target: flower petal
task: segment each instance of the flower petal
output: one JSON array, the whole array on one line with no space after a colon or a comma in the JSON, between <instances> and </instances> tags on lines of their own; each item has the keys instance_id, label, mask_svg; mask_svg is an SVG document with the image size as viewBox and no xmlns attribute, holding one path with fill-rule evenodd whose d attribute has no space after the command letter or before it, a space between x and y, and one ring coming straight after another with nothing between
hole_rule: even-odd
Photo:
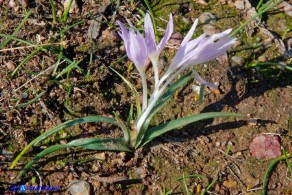
<instances>
[{"instance_id":1,"label":"flower petal","mask_svg":"<svg viewBox=\"0 0 292 195\"><path fill-rule=\"evenodd\" d=\"M185 37L181 44L182 45L183 45L187 44L192 37L193 34L195 30L198 23L198 19L196 19L193 25Z\"/></svg>"},{"instance_id":2,"label":"flower petal","mask_svg":"<svg viewBox=\"0 0 292 195\"><path fill-rule=\"evenodd\" d=\"M147 45L149 52L150 55L156 53L157 51L157 46L156 44L154 31L153 26L150 15L148 14L150 13L146 13L145 19L144 22L145 37Z\"/></svg>"},{"instance_id":3,"label":"flower petal","mask_svg":"<svg viewBox=\"0 0 292 195\"><path fill-rule=\"evenodd\" d=\"M121 29L121 34L119 31L119 34L124 41L126 42L129 38L129 32L126 28L122 22L118 21L117 22L119 25Z\"/></svg>"},{"instance_id":4,"label":"flower petal","mask_svg":"<svg viewBox=\"0 0 292 195\"><path fill-rule=\"evenodd\" d=\"M159 54L166 43L170 38L173 32L173 21L172 14L170 14L169 18L169 22L168 22L166 31L164 36L161 40L158 46L158 51L157 51Z\"/></svg>"},{"instance_id":5,"label":"flower petal","mask_svg":"<svg viewBox=\"0 0 292 195\"><path fill-rule=\"evenodd\" d=\"M186 52L184 53L189 53L190 51L194 49L199 45L202 40L205 40L206 36L206 34L203 34L201 35L195 39L190 41L186 44Z\"/></svg>"},{"instance_id":6,"label":"flower petal","mask_svg":"<svg viewBox=\"0 0 292 195\"><path fill-rule=\"evenodd\" d=\"M195 71L193 71L194 74L196 78L201 84L209 86L209 87L217 89L219 87L214 84L206 81Z\"/></svg>"},{"instance_id":7,"label":"flower petal","mask_svg":"<svg viewBox=\"0 0 292 195\"><path fill-rule=\"evenodd\" d=\"M206 62L222 55L229 49L230 49L235 42L236 38L230 38L228 33L231 31L229 30L222 32L209 37L202 37L202 38L195 48L194 48L187 52L179 64L179 66L189 66Z\"/></svg>"},{"instance_id":8,"label":"flower petal","mask_svg":"<svg viewBox=\"0 0 292 195\"><path fill-rule=\"evenodd\" d=\"M146 67L145 68L148 53L146 43L144 38L138 31L137 34L132 30L130 30L130 39L128 47L128 50L126 46L128 56L134 63L136 67L139 71L145 71Z\"/></svg>"}]
</instances>

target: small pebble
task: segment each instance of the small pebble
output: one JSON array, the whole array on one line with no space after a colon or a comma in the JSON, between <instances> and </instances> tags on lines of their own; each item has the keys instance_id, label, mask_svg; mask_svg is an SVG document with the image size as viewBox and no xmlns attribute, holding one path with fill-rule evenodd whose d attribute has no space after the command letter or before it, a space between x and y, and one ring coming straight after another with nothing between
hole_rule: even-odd
<instances>
[{"instance_id":1,"label":"small pebble","mask_svg":"<svg viewBox=\"0 0 292 195\"><path fill-rule=\"evenodd\" d=\"M191 22L189 18L183 17L182 19L185 24L190 24Z\"/></svg>"},{"instance_id":2,"label":"small pebble","mask_svg":"<svg viewBox=\"0 0 292 195\"><path fill-rule=\"evenodd\" d=\"M14 0L10 0L9 2L9 6L12 8L13 8L17 5L16 4Z\"/></svg>"},{"instance_id":3,"label":"small pebble","mask_svg":"<svg viewBox=\"0 0 292 195\"><path fill-rule=\"evenodd\" d=\"M140 175L142 174L142 167L138 167L135 171L135 174Z\"/></svg>"},{"instance_id":4,"label":"small pebble","mask_svg":"<svg viewBox=\"0 0 292 195\"><path fill-rule=\"evenodd\" d=\"M15 66L13 62L12 61L8 61L6 64L7 68L11 71L15 70Z\"/></svg>"},{"instance_id":5,"label":"small pebble","mask_svg":"<svg viewBox=\"0 0 292 195\"><path fill-rule=\"evenodd\" d=\"M241 57L237 56L233 56L232 58L231 56L231 61L236 65L243 65L244 63L244 59Z\"/></svg>"},{"instance_id":6,"label":"small pebble","mask_svg":"<svg viewBox=\"0 0 292 195\"><path fill-rule=\"evenodd\" d=\"M216 21L217 19L216 18L212 13L208 12L206 12L202 13L199 17L199 21L204 24L211 23L217 22Z\"/></svg>"},{"instance_id":7,"label":"small pebble","mask_svg":"<svg viewBox=\"0 0 292 195\"><path fill-rule=\"evenodd\" d=\"M267 62L268 60L266 56L260 56L258 59L259 62Z\"/></svg>"},{"instance_id":8,"label":"small pebble","mask_svg":"<svg viewBox=\"0 0 292 195\"><path fill-rule=\"evenodd\" d=\"M86 181L80 180L75 180L74 182L73 180L69 186L69 190L72 195L89 195L90 193L90 186Z\"/></svg>"},{"instance_id":9,"label":"small pebble","mask_svg":"<svg viewBox=\"0 0 292 195\"><path fill-rule=\"evenodd\" d=\"M204 0L196 0L197 3L204 5L208 5L208 2Z\"/></svg>"},{"instance_id":10,"label":"small pebble","mask_svg":"<svg viewBox=\"0 0 292 195\"><path fill-rule=\"evenodd\" d=\"M244 2L243 0L236 0L234 4L236 8L240 10L244 10L245 9Z\"/></svg>"},{"instance_id":11,"label":"small pebble","mask_svg":"<svg viewBox=\"0 0 292 195\"><path fill-rule=\"evenodd\" d=\"M27 93L22 93L22 98L25 99L29 96L28 95Z\"/></svg>"},{"instance_id":12,"label":"small pebble","mask_svg":"<svg viewBox=\"0 0 292 195\"><path fill-rule=\"evenodd\" d=\"M250 118L252 119L248 119L247 122L249 126L256 126L257 124L258 119L254 118Z\"/></svg>"},{"instance_id":13,"label":"small pebble","mask_svg":"<svg viewBox=\"0 0 292 195\"><path fill-rule=\"evenodd\" d=\"M119 39L118 34L114 31L107 28L107 30L106 28L103 32L102 30L102 38L109 40L113 42L117 41Z\"/></svg>"},{"instance_id":14,"label":"small pebble","mask_svg":"<svg viewBox=\"0 0 292 195\"><path fill-rule=\"evenodd\" d=\"M218 29L214 26L210 24L205 24L204 26L203 24L202 30L203 28L203 32L207 35L209 35L209 36L214 34L217 33L218 33Z\"/></svg>"}]
</instances>

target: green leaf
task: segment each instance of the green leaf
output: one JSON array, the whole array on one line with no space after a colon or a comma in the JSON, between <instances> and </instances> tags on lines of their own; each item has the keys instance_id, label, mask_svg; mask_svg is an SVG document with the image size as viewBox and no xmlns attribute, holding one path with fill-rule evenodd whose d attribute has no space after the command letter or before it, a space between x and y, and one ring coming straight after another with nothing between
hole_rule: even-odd
<instances>
[{"instance_id":1,"label":"green leaf","mask_svg":"<svg viewBox=\"0 0 292 195\"><path fill-rule=\"evenodd\" d=\"M45 139L51 135L65 128L70 127L74 125L78 125L83 123L92 122L103 122L112 124L118 126L118 125L115 119L102 116L87 116L89 117L85 117L73 120L68 121L61 124L47 131L36 138L27 145L16 158L13 162L10 167L10 169L14 168L19 160L30 148L31 147L36 145L41 141Z\"/></svg>"},{"instance_id":2,"label":"green leaf","mask_svg":"<svg viewBox=\"0 0 292 195\"><path fill-rule=\"evenodd\" d=\"M281 160L285 160L292 157L292 155L290 154L285 154L273 160L268 167L265 173L263 181L262 193L263 195L267 195L268 194L267 192L269 176L270 176L272 170L274 169L278 162L283 161Z\"/></svg>"},{"instance_id":3,"label":"green leaf","mask_svg":"<svg viewBox=\"0 0 292 195\"><path fill-rule=\"evenodd\" d=\"M161 96L157 102L157 104L153 107L152 111L147 118L140 131L137 139L137 143L139 143L135 146L138 147L142 140L144 135L147 130L152 118L170 99L178 89L182 87L188 82L192 75L192 73L191 71L184 75L171 85L165 93Z\"/></svg>"},{"instance_id":4,"label":"green leaf","mask_svg":"<svg viewBox=\"0 0 292 195\"><path fill-rule=\"evenodd\" d=\"M213 118L218 117L243 117L244 115L236 113L213 112L208 112L210 113L205 113L194 115L189 116L170 121L151 128L146 131L142 142L141 147L143 146L155 138L163 134L172 130L186 125L197 121Z\"/></svg>"},{"instance_id":5,"label":"green leaf","mask_svg":"<svg viewBox=\"0 0 292 195\"><path fill-rule=\"evenodd\" d=\"M216 182L217 182L218 178L217 178L213 179L213 180L201 194L202 195L204 195L211 189L212 185L213 187Z\"/></svg>"},{"instance_id":6,"label":"green leaf","mask_svg":"<svg viewBox=\"0 0 292 195\"><path fill-rule=\"evenodd\" d=\"M127 144L129 144L131 139L131 135L130 131L125 124L118 116L115 112L114 115L115 113L115 118L118 124L118 125L122 130L124 135L124 139Z\"/></svg>"},{"instance_id":7,"label":"green leaf","mask_svg":"<svg viewBox=\"0 0 292 195\"><path fill-rule=\"evenodd\" d=\"M61 21L64 25L66 23L68 15L69 15L69 12L73 2L73 0L70 0L69 3L68 5L67 3L67 6L64 11L61 17Z\"/></svg>"},{"instance_id":8,"label":"green leaf","mask_svg":"<svg viewBox=\"0 0 292 195\"><path fill-rule=\"evenodd\" d=\"M40 99L40 97L44 95L46 91L43 91L39 94L33 99L25 103L20 104L15 107L18 108L25 107L35 102L39 99Z\"/></svg>"},{"instance_id":9,"label":"green leaf","mask_svg":"<svg viewBox=\"0 0 292 195\"><path fill-rule=\"evenodd\" d=\"M80 139L69 142L67 145L74 147L80 147L85 149L96 150L119 151L126 151L130 152L131 150L127 147L125 142L124 139L120 138L82 138L84 139Z\"/></svg>"},{"instance_id":10,"label":"green leaf","mask_svg":"<svg viewBox=\"0 0 292 195\"><path fill-rule=\"evenodd\" d=\"M80 72L81 71L83 70L78 66L81 61L82 63L82 59L80 59L80 60L76 62L77 61L74 61L67 67L60 72L56 77L56 79L71 71L73 68L77 68Z\"/></svg>"},{"instance_id":11,"label":"green leaf","mask_svg":"<svg viewBox=\"0 0 292 195\"><path fill-rule=\"evenodd\" d=\"M0 49L4 47L8 42L9 44L9 41L15 37L25 23L28 19L28 18L31 14L32 13L32 9L30 9L27 13L24 18L14 31L11 35L12 36L7 37L7 39L0 44Z\"/></svg>"},{"instance_id":12,"label":"green leaf","mask_svg":"<svg viewBox=\"0 0 292 195\"><path fill-rule=\"evenodd\" d=\"M137 91L130 81L129 81L123 76L113 68L112 67L108 67L113 71L126 83L131 90L135 98L137 111L137 115L140 116L141 112L141 108L140 103L138 96L139 95Z\"/></svg>"},{"instance_id":13,"label":"green leaf","mask_svg":"<svg viewBox=\"0 0 292 195\"><path fill-rule=\"evenodd\" d=\"M86 149L102 151L106 150L113 151L131 151L125 144L124 140L121 138L81 138L83 139L74 140L66 144L56 145L50 147L44 150L38 154L29 162L28 162L18 176L19 179L22 176L29 170L32 165L45 156L57 151L63 149L70 147L80 147Z\"/></svg>"},{"instance_id":14,"label":"green leaf","mask_svg":"<svg viewBox=\"0 0 292 195\"><path fill-rule=\"evenodd\" d=\"M32 160L28 162L20 173L19 172L18 178L22 177L30 168L33 164L45 156L56 151L70 147L66 144L61 144L63 145L55 145L48 148L44 150L35 156Z\"/></svg>"}]
</instances>

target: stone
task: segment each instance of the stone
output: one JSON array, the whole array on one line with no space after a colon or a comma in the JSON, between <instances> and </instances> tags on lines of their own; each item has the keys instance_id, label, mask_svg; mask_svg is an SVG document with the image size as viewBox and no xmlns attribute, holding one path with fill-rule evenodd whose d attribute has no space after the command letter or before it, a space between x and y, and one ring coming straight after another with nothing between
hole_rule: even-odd
<instances>
[{"instance_id":1,"label":"stone","mask_svg":"<svg viewBox=\"0 0 292 195\"><path fill-rule=\"evenodd\" d=\"M242 0L236 0L234 4L236 8L240 10L244 10L245 8L244 1Z\"/></svg>"},{"instance_id":2,"label":"stone","mask_svg":"<svg viewBox=\"0 0 292 195\"><path fill-rule=\"evenodd\" d=\"M209 36L219 32L219 30L214 26L210 24L204 24L202 28L204 33Z\"/></svg>"},{"instance_id":3,"label":"stone","mask_svg":"<svg viewBox=\"0 0 292 195\"><path fill-rule=\"evenodd\" d=\"M90 186L86 181L80 180L74 180L76 181L72 181L69 186L69 190L72 195L90 195Z\"/></svg>"},{"instance_id":4,"label":"stone","mask_svg":"<svg viewBox=\"0 0 292 195\"><path fill-rule=\"evenodd\" d=\"M6 63L6 67L11 71L15 70L15 66L13 62L11 61L9 61Z\"/></svg>"},{"instance_id":5,"label":"stone","mask_svg":"<svg viewBox=\"0 0 292 195\"><path fill-rule=\"evenodd\" d=\"M245 62L243 58L238 56L233 56L232 55L231 60L235 65L243 65Z\"/></svg>"},{"instance_id":6,"label":"stone","mask_svg":"<svg viewBox=\"0 0 292 195\"><path fill-rule=\"evenodd\" d=\"M209 12L206 12L202 13L199 17L199 21L204 24L212 23L216 22L217 18L211 13Z\"/></svg>"},{"instance_id":7,"label":"stone","mask_svg":"<svg viewBox=\"0 0 292 195\"><path fill-rule=\"evenodd\" d=\"M249 148L252 155L254 157L257 159L265 160L269 159L273 159L278 157L281 156L281 149L280 138L278 135L270 134L261 134L253 138L252 142L250 144Z\"/></svg>"}]
</instances>

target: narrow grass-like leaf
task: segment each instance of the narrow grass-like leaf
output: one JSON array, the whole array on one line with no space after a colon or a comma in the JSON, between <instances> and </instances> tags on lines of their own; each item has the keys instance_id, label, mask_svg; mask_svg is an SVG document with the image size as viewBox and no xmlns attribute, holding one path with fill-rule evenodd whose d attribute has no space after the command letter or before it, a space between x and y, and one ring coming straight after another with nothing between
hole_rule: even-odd
<instances>
[{"instance_id":1,"label":"narrow grass-like leaf","mask_svg":"<svg viewBox=\"0 0 292 195\"><path fill-rule=\"evenodd\" d=\"M115 114L115 118L117 122L119 127L121 128L123 132L124 138L125 143L130 144L131 136L129 129L127 127L123 121Z\"/></svg>"},{"instance_id":2,"label":"narrow grass-like leaf","mask_svg":"<svg viewBox=\"0 0 292 195\"><path fill-rule=\"evenodd\" d=\"M36 49L22 61L15 69L11 74L12 77L16 74L19 68L23 66L21 65L23 65L29 60L37 53L43 48L39 47Z\"/></svg>"},{"instance_id":3,"label":"narrow grass-like leaf","mask_svg":"<svg viewBox=\"0 0 292 195\"><path fill-rule=\"evenodd\" d=\"M277 158L271 162L266 172L265 173L263 181L263 185L262 192L263 195L267 195L267 188L268 184L269 176L271 172L278 162L279 162L288 158L291 158L292 156L291 154L286 154L284 155L283 155Z\"/></svg>"},{"instance_id":4,"label":"narrow grass-like leaf","mask_svg":"<svg viewBox=\"0 0 292 195\"><path fill-rule=\"evenodd\" d=\"M243 117L244 115L236 113L213 112L212 112L207 112L209 113L203 113L195 115L185 117L170 121L157 126L151 128L146 131L144 137L143 141L141 145L142 146L143 146L155 138L165 133L175 129L189 124L198 121L212 118L221 117Z\"/></svg>"},{"instance_id":5,"label":"narrow grass-like leaf","mask_svg":"<svg viewBox=\"0 0 292 195\"><path fill-rule=\"evenodd\" d=\"M89 65L87 73L85 77L88 82L90 77L90 72L93 64L93 60L94 50L93 52L94 43L92 37L92 31L90 31L89 42L90 46L89 50L90 54Z\"/></svg>"},{"instance_id":6,"label":"narrow grass-like leaf","mask_svg":"<svg viewBox=\"0 0 292 195\"><path fill-rule=\"evenodd\" d=\"M81 58L80 60L76 62L77 61L74 61L68 66L59 73L56 77L57 78L58 78L65 74L69 72L74 68L76 68L80 71L82 71L82 70L78 65L82 60Z\"/></svg>"},{"instance_id":7,"label":"narrow grass-like leaf","mask_svg":"<svg viewBox=\"0 0 292 195\"><path fill-rule=\"evenodd\" d=\"M108 67L113 71L128 85L132 92L134 96L136 101L137 114L139 117L141 113L141 109L140 102L138 96L139 95L137 91L133 85L132 85L130 81L129 81L114 69L112 67Z\"/></svg>"},{"instance_id":8,"label":"narrow grass-like leaf","mask_svg":"<svg viewBox=\"0 0 292 195\"><path fill-rule=\"evenodd\" d=\"M44 95L46 91L44 91L39 94L33 99L27 102L20 104L16 105L15 108L20 108L25 107L37 101L37 99L38 101L40 97ZM0 113L5 112L7 111L3 109L0 109Z\"/></svg>"},{"instance_id":9,"label":"narrow grass-like leaf","mask_svg":"<svg viewBox=\"0 0 292 195\"><path fill-rule=\"evenodd\" d=\"M195 174L193 175L185 175L184 178L206 178L206 176L204 175ZM179 181L183 179L183 177L179 177L181 178L177 178L176 181Z\"/></svg>"},{"instance_id":10,"label":"narrow grass-like leaf","mask_svg":"<svg viewBox=\"0 0 292 195\"><path fill-rule=\"evenodd\" d=\"M127 126L130 127L131 126L131 122L133 119L134 109L133 108L133 104L131 104L129 114L127 120Z\"/></svg>"},{"instance_id":11,"label":"narrow grass-like leaf","mask_svg":"<svg viewBox=\"0 0 292 195\"><path fill-rule=\"evenodd\" d=\"M87 22L88 20L89 19L84 19L82 20L77 22L62 30L60 31L63 33L67 32L69 30L72 28L74 28L74 27Z\"/></svg>"},{"instance_id":12,"label":"narrow grass-like leaf","mask_svg":"<svg viewBox=\"0 0 292 195\"><path fill-rule=\"evenodd\" d=\"M57 151L63 149L70 147L80 147L86 149L101 151L107 150L108 151L125 151L129 152L131 151L125 144L124 140L120 138L84 138L80 139L74 140L66 144L56 145L50 147L44 150L38 154L29 162L28 162L18 176L19 179L22 176L29 170L32 165L45 156Z\"/></svg>"},{"instance_id":13,"label":"narrow grass-like leaf","mask_svg":"<svg viewBox=\"0 0 292 195\"><path fill-rule=\"evenodd\" d=\"M72 86L73 87L70 83L69 81L68 86L69 86L67 91L65 100L64 105L68 111L71 115L75 115L76 114L72 109L71 111L69 103L70 97L70 95L72 90Z\"/></svg>"},{"instance_id":14,"label":"narrow grass-like leaf","mask_svg":"<svg viewBox=\"0 0 292 195\"><path fill-rule=\"evenodd\" d=\"M205 195L217 181L218 179L219 178L215 178L207 187L201 194L201 195Z\"/></svg>"},{"instance_id":15,"label":"narrow grass-like leaf","mask_svg":"<svg viewBox=\"0 0 292 195\"><path fill-rule=\"evenodd\" d=\"M4 47L12 38L13 37L15 37L17 33L18 33L21 28L25 23L30 15L31 15L32 11L32 9L30 9L27 13L24 18L14 31L9 38L8 36L7 38L4 42L0 44L0 49Z\"/></svg>"},{"instance_id":16,"label":"narrow grass-like leaf","mask_svg":"<svg viewBox=\"0 0 292 195\"><path fill-rule=\"evenodd\" d=\"M115 119L102 116L87 116L89 117L85 117L73 120L68 121L61 124L47 131L36 138L27 145L16 158L13 162L10 167L11 169L15 167L20 158L30 149L30 147L37 145L38 143L44 139L45 139L51 135L56 133L61 130L65 128L84 123L95 122L103 122L112 124L118 126L118 125Z\"/></svg>"},{"instance_id":17,"label":"narrow grass-like leaf","mask_svg":"<svg viewBox=\"0 0 292 195\"><path fill-rule=\"evenodd\" d=\"M285 156L286 158L285 159L290 175L291 179L292 177L292 167L291 162L290 162L288 157L287 154L286 150L284 149L283 148L283 153Z\"/></svg>"},{"instance_id":18,"label":"narrow grass-like leaf","mask_svg":"<svg viewBox=\"0 0 292 195\"><path fill-rule=\"evenodd\" d=\"M61 21L64 25L66 23L69 13L71 7L73 2L73 0L70 0L69 3L68 3L66 8L65 8L64 12L61 17Z\"/></svg>"},{"instance_id":19,"label":"narrow grass-like leaf","mask_svg":"<svg viewBox=\"0 0 292 195\"><path fill-rule=\"evenodd\" d=\"M56 23L57 21L57 16L56 18L57 13L56 15L56 10L53 0L49 0L51 6L53 19L53 23Z\"/></svg>"},{"instance_id":20,"label":"narrow grass-like leaf","mask_svg":"<svg viewBox=\"0 0 292 195\"><path fill-rule=\"evenodd\" d=\"M262 67L265 68L269 66L274 66L279 69L286 69L290 71L292 71L292 67L291 67L287 65L282 64L274 62L260 62L258 63L249 63L244 66L246 68Z\"/></svg>"},{"instance_id":21,"label":"narrow grass-like leaf","mask_svg":"<svg viewBox=\"0 0 292 195\"><path fill-rule=\"evenodd\" d=\"M199 94L198 102L200 105L203 101L204 93L205 85L203 84L202 83L200 87Z\"/></svg>"},{"instance_id":22,"label":"narrow grass-like leaf","mask_svg":"<svg viewBox=\"0 0 292 195\"><path fill-rule=\"evenodd\" d=\"M31 43L31 42L17 38L11 35L0 34L1 37L9 38L9 39L17 41L17 42L26 44L30 46L34 46L35 45Z\"/></svg>"},{"instance_id":23,"label":"narrow grass-like leaf","mask_svg":"<svg viewBox=\"0 0 292 195\"><path fill-rule=\"evenodd\" d=\"M39 94L33 99L25 103L19 104L15 107L18 108L20 108L25 107L37 101L37 99L38 101L40 97L44 95L46 91L43 91Z\"/></svg>"},{"instance_id":24,"label":"narrow grass-like leaf","mask_svg":"<svg viewBox=\"0 0 292 195\"><path fill-rule=\"evenodd\" d=\"M58 85L61 85L67 92L69 90L69 86L66 85L66 84L55 79L51 79L53 80L48 80L48 83L54 83Z\"/></svg>"},{"instance_id":25,"label":"narrow grass-like leaf","mask_svg":"<svg viewBox=\"0 0 292 195\"><path fill-rule=\"evenodd\" d=\"M101 151L99 150L114 151L125 151L130 152L131 150L127 147L125 142L124 139L120 138L82 138L84 139L80 139L69 142L67 145L71 147L80 147L85 149L96 150Z\"/></svg>"},{"instance_id":26,"label":"narrow grass-like leaf","mask_svg":"<svg viewBox=\"0 0 292 195\"><path fill-rule=\"evenodd\" d=\"M183 180L182 178L183 182L187 195L190 195L190 193L186 183L186 179L183 171L183 178L182 176Z\"/></svg>"},{"instance_id":27,"label":"narrow grass-like leaf","mask_svg":"<svg viewBox=\"0 0 292 195\"><path fill-rule=\"evenodd\" d=\"M18 178L22 177L30 168L33 164L45 156L59 150L64 149L70 147L66 144L61 144L63 145L55 145L48 148L47 148L35 156L32 160L28 162L20 173L19 172Z\"/></svg>"}]
</instances>

